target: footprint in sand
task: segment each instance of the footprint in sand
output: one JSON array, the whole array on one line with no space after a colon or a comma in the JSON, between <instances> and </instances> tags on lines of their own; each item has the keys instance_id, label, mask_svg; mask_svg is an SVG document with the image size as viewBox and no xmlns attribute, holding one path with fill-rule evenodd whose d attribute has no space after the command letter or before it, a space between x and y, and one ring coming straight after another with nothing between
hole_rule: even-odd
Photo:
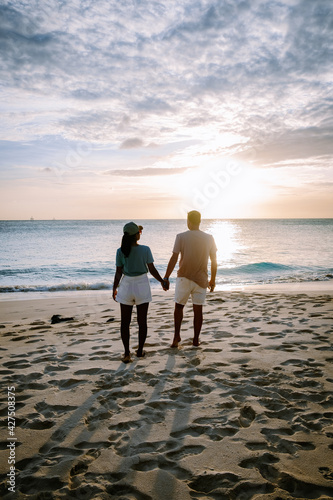
<instances>
[{"instance_id":1,"label":"footprint in sand","mask_svg":"<svg viewBox=\"0 0 333 500\"><path fill-rule=\"evenodd\" d=\"M97 498L102 491L97 485L91 484L87 484L90 482L85 477L88 470L89 466L95 459L99 457L100 451L98 450L92 453L88 453L79 461L74 465L70 471L69 483L70 497L75 498L79 500L89 500L92 498ZM110 479L111 484L113 479L117 481L123 477L123 474L119 474L115 473L117 474L111 475Z\"/></svg>"},{"instance_id":2,"label":"footprint in sand","mask_svg":"<svg viewBox=\"0 0 333 500\"><path fill-rule=\"evenodd\" d=\"M167 460L168 459L172 461L177 461L181 459L190 455L198 455L204 451L205 447L200 445L194 446L196 445L187 445L189 446L184 446L179 448L179 449L166 453Z\"/></svg>"},{"instance_id":3,"label":"footprint in sand","mask_svg":"<svg viewBox=\"0 0 333 500\"><path fill-rule=\"evenodd\" d=\"M217 489L224 488L232 488L238 483L240 478L236 475L232 473L224 472L226 473L219 473L202 475L197 476L193 481L189 483L189 487L193 490L201 494L204 493L210 493Z\"/></svg>"},{"instance_id":4,"label":"footprint in sand","mask_svg":"<svg viewBox=\"0 0 333 500\"><path fill-rule=\"evenodd\" d=\"M83 473L87 471L88 470L88 466L84 463L83 462L79 462L74 466L73 466L70 472L70 476L72 477Z\"/></svg>"},{"instance_id":5,"label":"footprint in sand","mask_svg":"<svg viewBox=\"0 0 333 500\"><path fill-rule=\"evenodd\" d=\"M51 420L43 420L39 418L36 418L32 420L31 419L24 421L26 422L21 423L21 427L24 428L36 430L42 430L49 429L56 425L55 421Z\"/></svg>"},{"instance_id":6,"label":"footprint in sand","mask_svg":"<svg viewBox=\"0 0 333 500\"><path fill-rule=\"evenodd\" d=\"M241 410L240 413L239 422L240 426L245 428L250 426L255 418L256 414L253 408L249 405L245 405Z\"/></svg>"},{"instance_id":7,"label":"footprint in sand","mask_svg":"<svg viewBox=\"0 0 333 500\"><path fill-rule=\"evenodd\" d=\"M333 481L333 470L328 467L321 467L318 469L321 474L322 474L324 478L328 480Z\"/></svg>"},{"instance_id":8,"label":"footprint in sand","mask_svg":"<svg viewBox=\"0 0 333 500\"><path fill-rule=\"evenodd\" d=\"M264 455L247 458L241 461L239 464L240 467L249 469L254 468L260 469L263 465L270 465L279 461L278 457L273 455L270 453L265 453L263 454Z\"/></svg>"},{"instance_id":9,"label":"footprint in sand","mask_svg":"<svg viewBox=\"0 0 333 500\"><path fill-rule=\"evenodd\" d=\"M247 333L255 333L260 329L257 327L249 327L251 328L246 328L245 331Z\"/></svg>"}]
</instances>

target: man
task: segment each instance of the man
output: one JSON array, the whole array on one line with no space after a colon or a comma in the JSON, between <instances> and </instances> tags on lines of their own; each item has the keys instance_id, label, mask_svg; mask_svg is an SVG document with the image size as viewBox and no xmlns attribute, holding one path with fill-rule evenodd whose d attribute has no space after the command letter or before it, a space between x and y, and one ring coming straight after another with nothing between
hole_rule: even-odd
<instances>
[{"instance_id":1,"label":"man","mask_svg":"<svg viewBox=\"0 0 333 500\"><path fill-rule=\"evenodd\" d=\"M188 213L187 220L188 231L178 234L176 237L172 255L168 264L164 279L168 280L178 260L179 252L181 256L180 260L176 283L175 297L174 323L175 327L174 338L171 347L178 347L179 342L181 341L180 332L183 315L183 309L190 295L192 296L193 309L194 313L194 331L193 346L199 346L199 337L202 325L203 319L202 307L205 301L207 286L212 292L215 287L215 280L217 268L216 253L216 245L213 237L199 229L201 221L201 214L195 210ZM208 283L208 261L209 257L211 261L211 278Z\"/></svg>"}]
</instances>

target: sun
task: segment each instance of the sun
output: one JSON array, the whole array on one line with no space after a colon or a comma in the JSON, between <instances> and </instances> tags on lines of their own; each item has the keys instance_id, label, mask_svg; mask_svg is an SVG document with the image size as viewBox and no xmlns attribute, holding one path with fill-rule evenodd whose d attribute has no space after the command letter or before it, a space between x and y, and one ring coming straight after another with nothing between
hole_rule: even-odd
<instances>
[{"instance_id":1,"label":"sun","mask_svg":"<svg viewBox=\"0 0 333 500\"><path fill-rule=\"evenodd\" d=\"M261 204L270 197L272 193L261 170L249 164L232 159L231 160L221 159L192 170L182 176L182 183L178 188L181 192L188 206L198 210L202 213L203 218L233 218L250 217L254 215L255 207Z\"/></svg>"}]
</instances>

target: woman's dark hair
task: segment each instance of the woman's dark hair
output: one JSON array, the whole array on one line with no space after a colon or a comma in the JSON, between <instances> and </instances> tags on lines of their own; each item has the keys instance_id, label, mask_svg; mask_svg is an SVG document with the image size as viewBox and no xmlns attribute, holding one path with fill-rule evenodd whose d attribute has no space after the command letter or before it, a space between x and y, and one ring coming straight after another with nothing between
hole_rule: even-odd
<instances>
[{"instance_id":1,"label":"woman's dark hair","mask_svg":"<svg viewBox=\"0 0 333 500\"><path fill-rule=\"evenodd\" d=\"M129 235L129 234L125 232L122 238L121 249L122 253L126 256L124 257L128 257L130 253L132 245L136 242L136 238L137 236L136 234L132 235Z\"/></svg>"}]
</instances>

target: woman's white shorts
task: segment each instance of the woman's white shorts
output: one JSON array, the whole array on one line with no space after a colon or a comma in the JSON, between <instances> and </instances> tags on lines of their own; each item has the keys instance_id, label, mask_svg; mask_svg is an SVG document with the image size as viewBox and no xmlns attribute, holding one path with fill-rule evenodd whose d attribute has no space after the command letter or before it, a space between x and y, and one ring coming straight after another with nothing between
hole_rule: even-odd
<instances>
[{"instance_id":1,"label":"woman's white shorts","mask_svg":"<svg viewBox=\"0 0 333 500\"><path fill-rule=\"evenodd\" d=\"M193 305L204 305L205 301L207 289L201 287L193 281L188 279L184 277L177 277L176 281L175 296L175 302L182 305L186 305L190 295L192 296L192 301Z\"/></svg>"},{"instance_id":2,"label":"woman's white shorts","mask_svg":"<svg viewBox=\"0 0 333 500\"><path fill-rule=\"evenodd\" d=\"M127 305L138 305L152 301L151 290L149 280L147 274L143 274L141 275L132 277L132 276L123 275L118 290L116 298L117 302Z\"/></svg>"}]
</instances>

